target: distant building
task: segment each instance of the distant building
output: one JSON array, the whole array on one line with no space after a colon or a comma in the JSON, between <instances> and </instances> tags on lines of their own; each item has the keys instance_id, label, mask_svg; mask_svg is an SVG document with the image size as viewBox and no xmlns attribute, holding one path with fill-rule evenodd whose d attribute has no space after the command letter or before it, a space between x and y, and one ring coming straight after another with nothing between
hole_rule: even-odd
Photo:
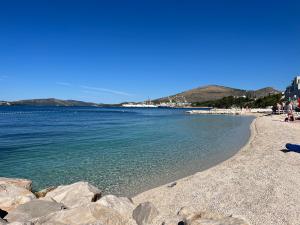
<instances>
[{"instance_id":1,"label":"distant building","mask_svg":"<svg viewBox=\"0 0 300 225\"><path fill-rule=\"evenodd\" d=\"M286 90L284 94L286 98L291 99L295 98L299 98L300 96L300 76L296 76L292 82L292 84L286 88Z\"/></svg>"}]
</instances>

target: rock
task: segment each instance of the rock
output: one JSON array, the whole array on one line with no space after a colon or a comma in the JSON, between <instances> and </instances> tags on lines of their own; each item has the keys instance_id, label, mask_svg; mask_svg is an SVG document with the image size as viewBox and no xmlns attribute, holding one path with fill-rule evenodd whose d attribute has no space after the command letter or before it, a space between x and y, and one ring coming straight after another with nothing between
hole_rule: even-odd
<instances>
[{"instance_id":1,"label":"rock","mask_svg":"<svg viewBox=\"0 0 300 225\"><path fill-rule=\"evenodd\" d=\"M177 182L172 182L174 183L169 184L167 187L171 188L177 185Z\"/></svg>"},{"instance_id":2,"label":"rock","mask_svg":"<svg viewBox=\"0 0 300 225\"><path fill-rule=\"evenodd\" d=\"M197 212L196 208L190 207L183 207L177 214L183 217L184 217L184 224L187 225L250 225L242 219L241 218L237 218L230 216L226 216L216 213L207 211L203 212Z\"/></svg>"},{"instance_id":3,"label":"rock","mask_svg":"<svg viewBox=\"0 0 300 225\"><path fill-rule=\"evenodd\" d=\"M153 219L159 215L159 212L151 202L140 203L134 210L133 213L133 217L136 221L138 225L143 225L150 224L153 220Z\"/></svg>"},{"instance_id":4,"label":"rock","mask_svg":"<svg viewBox=\"0 0 300 225\"><path fill-rule=\"evenodd\" d=\"M115 210L123 216L125 216L132 217L132 213L134 209L135 206L134 205L130 199L125 197L117 197L113 195L106 195L96 202L106 207L111 208Z\"/></svg>"},{"instance_id":5,"label":"rock","mask_svg":"<svg viewBox=\"0 0 300 225\"><path fill-rule=\"evenodd\" d=\"M8 214L5 218L6 220L10 222L14 222L18 221L19 222L26 221L30 221L30 220L35 218L44 216L54 212L59 211L65 208L63 204L50 201L40 200L36 199L19 206Z\"/></svg>"},{"instance_id":6,"label":"rock","mask_svg":"<svg viewBox=\"0 0 300 225\"><path fill-rule=\"evenodd\" d=\"M105 207L97 203L89 203L89 204L75 208L64 210L58 212L52 213L46 216L33 220L31 221L36 225L54 225L52 224L59 225L80 225L87 224L92 225L90 224L97 225L132 225L127 218L122 217L118 212L110 208Z\"/></svg>"},{"instance_id":7,"label":"rock","mask_svg":"<svg viewBox=\"0 0 300 225\"><path fill-rule=\"evenodd\" d=\"M32 181L27 179L23 179L11 178L0 177L0 185L4 184L5 185L9 184L12 185L27 189L27 190L31 191L32 187Z\"/></svg>"},{"instance_id":8,"label":"rock","mask_svg":"<svg viewBox=\"0 0 300 225\"><path fill-rule=\"evenodd\" d=\"M97 201L101 196L101 191L87 182L78 182L73 184L69 185L58 186L57 188L52 191L48 192L45 197L40 199L46 200L55 201L63 204L68 208L72 208L87 204L91 202Z\"/></svg>"},{"instance_id":9,"label":"rock","mask_svg":"<svg viewBox=\"0 0 300 225\"><path fill-rule=\"evenodd\" d=\"M0 210L0 218L4 218L8 213L5 211L1 209Z\"/></svg>"},{"instance_id":10,"label":"rock","mask_svg":"<svg viewBox=\"0 0 300 225\"><path fill-rule=\"evenodd\" d=\"M20 184L14 185L16 184L8 180L8 183L1 182L0 187L0 208L8 212L16 208L18 205L23 204L32 200L36 198L34 194L27 189L23 187L29 185L18 185Z\"/></svg>"},{"instance_id":11,"label":"rock","mask_svg":"<svg viewBox=\"0 0 300 225\"><path fill-rule=\"evenodd\" d=\"M48 192L53 191L56 187L55 186L51 186L51 187L46 188L34 193L37 198L40 198L45 197Z\"/></svg>"},{"instance_id":12,"label":"rock","mask_svg":"<svg viewBox=\"0 0 300 225\"><path fill-rule=\"evenodd\" d=\"M6 225L7 223L7 221L1 218L0 219L0 225Z\"/></svg>"}]
</instances>

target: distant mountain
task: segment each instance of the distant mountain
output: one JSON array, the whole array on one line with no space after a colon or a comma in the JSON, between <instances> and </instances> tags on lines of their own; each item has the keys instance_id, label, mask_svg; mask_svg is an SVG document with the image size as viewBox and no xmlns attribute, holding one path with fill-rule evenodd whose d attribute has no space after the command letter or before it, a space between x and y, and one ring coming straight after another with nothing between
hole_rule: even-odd
<instances>
[{"instance_id":1,"label":"distant mountain","mask_svg":"<svg viewBox=\"0 0 300 225\"><path fill-rule=\"evenodd\" d=\"M101 106L101 104L91 103L92 102L87 102L72 100L62 100L53 98L49 98L47 99L38 99L20 100L18 101L6 102L6 106L7 104L8 103L10 105L19 105L38 106ZM3 105L5 105L4 103Z\"/></svg>"},{"instance_id":2,"label":"distant mountain","mask_svg":"<svg viewBox=\"0 0 300 225\"><path fill-rule=\"evenodd\" d=\"M153 101L156 102L167 102L170 100L169 99L181 101L185 98L187 102L202 102L220 99L224 97L230 96L234 96L238 97L243 96L247 96L251 98L258 98L266 96L273 94L280 93L280 91L273 89L275 88L269 87L264 88L257 90L246 90L227 87L223 86L215 85L207 85L209 86L205 86L193 89L180 93L171 96L160 98Z\"/></svg>"},{"instance_id":3,"label":"distant mountain","mask_svg":"<svg viewBox=\"0 0 300 225\"><path fill-rule=\"evenodd\" d=\"M247 91L247 96L253 98L260 98L273 94L278 94L282 92L280 91L279 91L271 87L264 87L266 88L262 88L255 91Z\"/></svg>"}]
</instances>

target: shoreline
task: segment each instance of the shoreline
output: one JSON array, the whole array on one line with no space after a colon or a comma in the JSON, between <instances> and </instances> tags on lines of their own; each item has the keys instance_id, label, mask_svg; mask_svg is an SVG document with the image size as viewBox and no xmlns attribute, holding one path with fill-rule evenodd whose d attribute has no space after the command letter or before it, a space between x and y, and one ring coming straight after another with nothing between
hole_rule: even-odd
<instances>
[{"instance_id":1,"label":"shoreline","mask_svg":"<svg viewBox=\"0 0 300 225\"><path fill-rule=\"evenodd\" d=\"M32 187L32 181L24 179L17 179L0 177L0 207L5 218L0 220L0 224L7 224L7 222L22 222L22 224L42 225L59 224L63 225L72 224L76 225L91 224L122 225L188 225L203 224L246 225L297 225L300 220L300 194L299 190L300 184L299 168L300 164L300 153L283 150L285 143L300 143L300 128L299 123L285 123L282 116L278 115L261 116L254 113L255 117L250 126L251 133L247 143L234 155L228 159L207 169L177 180L173 182L150 189L131 198L104 195L101 190L87 182L80 181L69 185L63 185L56 187L50 187L33 194Z\"/></svg>"},{"instance_id":2,"label":"shoreline","mask_svg":"<svg viewBox=\"0 0 300 225\"><path fill-rule=\"evenodd\" d=\"M159 184L156 186L149 187L145 189L145 190L132 195L117 195L120 196L125 196L133 199L141 194L160 187L172 186L179 181L192 176L198 173L200 173L215 167L229 160L237 155L241 150L247 146L253 137L252 127L254 122L255 122L256 118L262 116L262 114L260 113L250 113L252 112L245 114L210 114L200 113L203 115L231 116L246 117L252 117L253 119L251 123L249 123L249 127L250 133L247 141L228 158L223 159L216 163L211 163L203 169L189 173L189 175L179 177L179 178L169 181L168 182ZM191 116L194 114L190 114Z\"/></svg>"},{"instance_id":3,"label":"shoreline","mask_svg":"<svg viewBox=\"0 0 300 225\"><path fill-rule=\"evenodd\" d=\"M292 152L284 153L280 151L284 148L283 144L292 141L300 143L300 139L297 135L300 130L299 124L283 123L279 120L280 116L261 116L254 114L256 117L252 122L250 126L251 134L247 143L232 157L216 165L205 170L175 181L170 184L163 185L141 193L133 197L133 201L137 204L147 200L153 203L161 213L159 220L167 220L171 215L176 216L182 207L192 207L195 211L221 213L222 215L233 216L244 220L253 225L264 224L295 224L300 221L300 216L295 212L300 212L300 194L297 190L300 185L300 175L290 177L289 172L295 173L294 166L300 164L300 155ZM276 128L283 126L287 128L292 127L292 133L284 140L282 134L277 132ZM274 161L283 157L294 163L290 166L283 161ZM269 137L276 139L269 143ZM276 130L267 130L272 128ZM279 164L279 168L275 167Z\"/></svg>"}]
</instances>

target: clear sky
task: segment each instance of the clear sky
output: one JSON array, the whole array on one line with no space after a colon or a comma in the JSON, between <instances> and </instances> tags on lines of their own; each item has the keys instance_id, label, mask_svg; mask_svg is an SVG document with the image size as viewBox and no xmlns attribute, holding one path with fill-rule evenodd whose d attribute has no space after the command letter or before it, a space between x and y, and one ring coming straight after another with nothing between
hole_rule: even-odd
<instances>
[{"instance_id":1,"label":"clear sky","mask_svg":"<svg viewBox=\"0 0 300 225\"><path fill-rule=\"evenodd\" d=\"M216 84L245 89L255 89L267 86L283 89L289 84L291 79L300 72L300 1L254 0L209 0L182 1L172 0L103 1L81 0L39 0L35 1L25 0L9 0L0 2L0 100L9 100L50 97L109 103L115 103L125 101L136 101L165 96L203 85Z\"/></svg>"}]
</instances>

